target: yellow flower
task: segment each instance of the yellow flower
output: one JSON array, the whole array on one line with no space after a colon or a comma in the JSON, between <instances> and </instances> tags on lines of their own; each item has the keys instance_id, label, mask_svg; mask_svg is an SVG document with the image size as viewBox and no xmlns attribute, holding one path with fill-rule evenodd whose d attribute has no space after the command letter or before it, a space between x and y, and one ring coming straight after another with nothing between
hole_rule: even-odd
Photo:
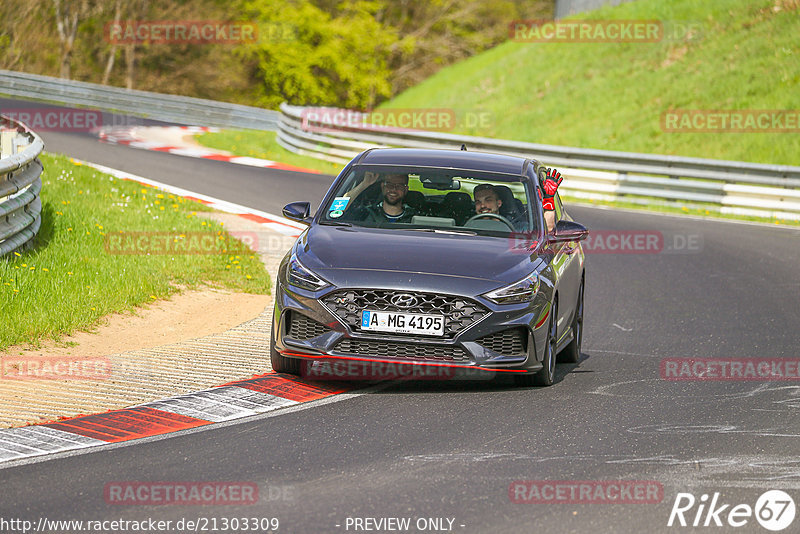
<instances>
[{"instance_id":1,"label":"yellow flower","mask_svg":"<svg viewBox=\"0 0 800 534\"><path fill-rule=\"evenodd\" d=\"M155 195L157 196L157 198L161 199L165 198L164 195L159 193L160 194Z\"/></svg>"},{"instance_id":2,"label":"yellow flower","mask_svg":"<svg viewBox=\"0 0 800 534\"><path fill-rule=\"evenodd\" d=\"M11 284L7 282L5 283L3 284L7 286L8 286L12 285Z\"/></svg>"},{"instance_id":3,"label":"yellow flower","mask_svg":"<svg viewBox=\"0 0 800 534\"><path fill-rule=\"evenodd\" d=\"M71 276L72 274L73 276L73 272L67 272L67 274Z\"/></svg>"},{"instance_id":4,"label":"yellow flower","mask_svg":"<svg viewBox=\"0 0 800 534\"><path fill-rule=\"evenodd\" d=\"M19 293L19 290L15 289L11 290L15 293Z\"/></svg>"},{"instance_id":5,"label":"yellow flower","mask_svg":"<svg viewBox=\"0 0 800 534\"><path fill-rule=\"evenodd\" d=\"M19 257L22 255L18 253L19 252L14 252L14 255Z\"/></svg>"},{"instance_id":6,"label":"yellow flower","mask_svg":"<svg viewBox=\"0 0 800 534\"><path fill-rule=\"evenodd\" d=\"M92 311L96 311L96 308L94 307L91 308Z\"/></svg>"},{"instance_id":7,"label":"yellow flower","mask_svg":"<svg viewBox=\"0 0 800 534\"><path fill-rule=\"evenodd\" d=\"M153 295L150 295L150 298L153 299L157 299L157 297Z\"/></svg>"},{"instance_id":8,"label":"yellow flower","mask_svg":"<svg viewBox=\"0 0 800 534\"><path fill-rule=\"evenodd\" d=\"M230 269L231 267L231 265L226 265L226 269Z\"/></svg>"},{"instance_id":9,"label":"yellow flower","mask_svg":"<svg viewBox=\"0 0 800 534\"><path fill-rule=\"evenodd\" d=\"M237 260L232 262L234 265L239 264L239 261Z\"/></svg>"},{"instance_id":10,"label":"yellow flower","mask_svg":"<svg viewBox=\"0 0 800 534\"><path fill-rule=\"evenodd\" d=\"M35 270L36 267L35 266L31 266L30 269L31 271Z\"/></svg>"},{"instance_id":11,"label":"yellow flower","mask_svg":"<svg viewBox=\"0 0 800 534\"><path fill-rule=\"evenodd\" d=\"M155 205L157 205L161 203L157 200L155 201L154 202Z\"/></svg>"},{"instance_id":12,"label":"yellow flower","mask_svg":"<svg viewBox=\"0 0 800 534\"><path fill-rule=\"evenodd\" d=\"M248 279L251 279L252 277L252 276L248 274L247 276L246 274L246 278Z\"/></svg>"},{"instance_id":13,"label":"yellow flower","mask_svg":"<svg viewBox=\"0 0 800 534\"><path fill-rule=\"evenodd\" d=\"M49 269L45 268L43 268L42 271L47 272L49 272Z\"/></svg>"},{"instance_id":14,"label":"yellow flower","mask_svg":"<svg viewBox=\"0 0 800 534\"><path fill-rule=\"evenodd\" d=\"M164 206L160 206L159 210L160 209L161 210L165 210L165 207Z\"/></svg>"},{"instance_id":15,"label":"yellow flower","mask_svg":"<svg viewBox=\"0 0 800 534\"><path fill-rule=\"evenodd\" d=\"M28 264L24 263L20 265L23 267L27 267L27 265Z\"/></svg>"},{"instance_id":16,"label":"yellow flower","mask_svg":"<svg viewBox=\"0 0 800 534\"><path fill-rule=\"evenodd\" d=\"M141 189L141 193L144 194L146 194L147 190L146 192L146 189L142 188L144 189Z\"/></svg>"},{"instance_id":17,"label":"yellow flower","mask_svg":"<svg viewBox=\"0 0 800 534\"><path fill-rule=\"evenodd\" d=\"M70 227L71 228L67 228L67 231L70 232L74 229Z\"/></svg>"}]
</instances>

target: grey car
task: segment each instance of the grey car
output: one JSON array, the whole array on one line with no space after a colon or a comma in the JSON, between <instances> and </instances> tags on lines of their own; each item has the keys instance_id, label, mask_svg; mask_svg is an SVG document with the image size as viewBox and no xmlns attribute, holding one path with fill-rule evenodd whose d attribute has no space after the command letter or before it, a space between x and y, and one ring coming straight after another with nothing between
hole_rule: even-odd
<instances>
[{"instance_id":1,"label":"grey car","mask_svg":"<svg viewBox=\"0 0 800 534\"><path fill-rule=\"evenodd\" d=\"M588 236L588 230L571 219L556 196L557 222L549 229L541 203L541 163L533 159L460 150L372 149L359 154L339 173L313 217L308 201L288 204L282 212L288 218L308 225L280 264L275 290L271 361L275 372L300 374L304 366L327 360L342 360L454 368L511 375L520 386L553 384L556 360L576 363L580 357L584 305L585 257L580 241ZM487 190L492 195L486 203L475 204L476 195L485 196Z\"/></svg>"}]
</instances>

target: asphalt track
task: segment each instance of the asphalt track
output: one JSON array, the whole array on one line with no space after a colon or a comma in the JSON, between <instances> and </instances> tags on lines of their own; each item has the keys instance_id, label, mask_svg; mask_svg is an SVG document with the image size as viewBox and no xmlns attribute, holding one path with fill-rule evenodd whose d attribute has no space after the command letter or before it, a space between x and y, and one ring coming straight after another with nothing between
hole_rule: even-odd
<instances>
[{"instance_id":1,"label":"asphalt track","mask_svg":"<svg viewBox=\"0 0 800 534\"><path fill-rule=\"evenodd\" d=\"M279 518L279 532L355 532L353 518L411 518L411 531L443 532L447 529L416 529L417 518L450 518L453 532L649 532L690 530L666 525L677 493L719 494L719 503L732 505L719 516L724 523L733 504L754 505L764 490L781 489L800 501L800 417L800 381L670 381L659 378L662 358L796 358L800 340L800 270L797 266L800 230L577 207L569 213L592 230L663 232L666 246L692 240L693 249L634 254L588 254L584 354L579 365L560 365L554 387L516 389L508 381L397 384L351 396L341 396L243 420L76 454L70 453L0 469L0 518L104 520L172 520L206 518ZM241 166L101 144L87 135L44 132L46 148L272 213L291 200L319 201L332 178ZM237 481L258 483L261 496L256 504L237 506L124 506L105 503L104 485L121 481ZM516 480L655 481L663 485L663 499L657 504L558 503L554 504L512 503L508 488ZM764 532L753 516L737 532ZM728 525L697 530L732 531ZM694 522L697 504L684 517ZM797 530L800 518L786 531Z\"/></svg>"}]
</instances>

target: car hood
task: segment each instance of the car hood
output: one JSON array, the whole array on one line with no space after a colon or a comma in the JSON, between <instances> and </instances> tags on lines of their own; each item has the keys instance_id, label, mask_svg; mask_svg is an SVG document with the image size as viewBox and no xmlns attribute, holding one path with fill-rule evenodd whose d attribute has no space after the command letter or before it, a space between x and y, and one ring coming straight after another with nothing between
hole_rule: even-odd
<instances>
[{"instance_id":1,"label":"car hood","mask_svg":"<svg viewBox=\"0 0 800 534\"><path fill-rule=\"evenodd\" d=\"M513 250L514 238L447 234L416 231L314 225L297 241L295 251L303 264L337 286L386 287L433 288L461 287L466 280L471 280L472 290L490 290L504 283L511 283L527 276L540 262L538 256Z\"/></svg>"}]
</instances>

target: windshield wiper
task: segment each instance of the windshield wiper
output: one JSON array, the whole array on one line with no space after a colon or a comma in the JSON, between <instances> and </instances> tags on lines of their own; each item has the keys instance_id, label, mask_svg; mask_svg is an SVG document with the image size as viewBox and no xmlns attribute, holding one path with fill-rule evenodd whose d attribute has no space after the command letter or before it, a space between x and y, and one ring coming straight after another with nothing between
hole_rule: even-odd
<instances>
[{"instance_id":1,"label":"windshield wiper","mask_svg":"<svg viewBox=\"0 0 800 534\"><path fill-rule=\"evenodd\" d=\"M350 223L342 221L338 221L328 220L323 219L318 223L321 225L341 226L344 227L351 227L354 226Z\"/></svg>"},{"instance_id":2,"label":"windshield wiper","mask_svg":"<svg viewBox=\"0 0 800 534\"><path fill-rule=\"evenodd\" d=\"M466 230L447 230L435 228L413 228L409 230L427 232L448 234L465 235L469 235L473 236L478 235L477 232Z\"/></svg>"}]
</instances>

